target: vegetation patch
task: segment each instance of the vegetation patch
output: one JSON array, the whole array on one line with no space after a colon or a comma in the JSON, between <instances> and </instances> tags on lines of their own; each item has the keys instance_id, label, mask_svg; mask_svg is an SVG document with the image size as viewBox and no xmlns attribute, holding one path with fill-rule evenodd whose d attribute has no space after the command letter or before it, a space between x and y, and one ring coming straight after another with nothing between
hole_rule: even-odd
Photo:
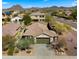
<instances>
[{"instance_id":1,"label":"vegetation patch","mask_svg":"<svg viewBox=\"0 0 79 59\"><path fill-rule=\"evenodd\" d=\"M33 39L29 39L31 38L27 39L22 39L18 42L17 47L18 48L22 50L29 49L31 44L35 43L33 41Z\"/></svg>"},{"instance_id":2,"label":"vegetation patch","mask_svg":"<svg viewBox=\"0 0 79 59\"><path fill-rule=\"evenodd\" d=\"M52 17L50 18L48 24L49 22L49 26L51 29L52 30L56 31L56 33L61 34L62 32L66 32L71 30L71 26L67 25L68 24L61 23L55 20L55 17Z\"/></svg>"}]
</instances>

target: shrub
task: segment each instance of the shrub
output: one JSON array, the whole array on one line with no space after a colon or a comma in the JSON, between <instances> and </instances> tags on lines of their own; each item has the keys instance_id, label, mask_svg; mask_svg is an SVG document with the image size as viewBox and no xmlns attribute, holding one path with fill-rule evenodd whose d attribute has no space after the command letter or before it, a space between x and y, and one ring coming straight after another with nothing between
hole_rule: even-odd
<instances>
[{"instance_id":1,"label":"shrub","mask_svg":"<svg viewBox=\"0 0 79 59\"><path fill-rule=\"evenodd\" d=\"M15 42L15 38L9 35L5 35L7 36L3 36L2 39L2 50L7 50L9 46L10 43L13 43L13 46Z\"/></svg>"},{"instance_id":2,"label":"shrub","mask_svg":"<svg viewBox=\"0 0 79 59\"><path fill-rule=\"evenodd\" d=\"M50 22L51 21L51 17L48 15L46 15L45 20L45 22Z\"/></svg>"},{"instance_id":3,"label":"shrub","mask_svg":"<svg viewBox=\"0 0 79 59\"><path fill-rule=\"evenodd\" d=\"M51 20L51 17L50 20L48 24L47 25L48 29L51 30L52 30L59 34L59 35L63 33L61 32L65 32L71 30L71 27L69 25L62 23L61 23L57 21L56 21L54 17L53 16Z\"/></svg>"},{"instance_id":4,"label":"shrub","mask_svg":"<svg viewBox=\"0 0 79 59\"><path fill-rule=\"evenodd\" d=\"M14 52L17 53L19 52L19 49L17 48L15 48Z\"/></svg>"},{"instance_id":5,"label":"shrub","mask_svg":"<svg viewBox=\"0 0 79 59\"><path fill-rule=\"evenodd\" d=\"M13 55L14 50L14 46L13 43L9 43L11 44L9 45L7 54L9 55Z\"/></svg>"},{"instance_id":6,"label":"shrub","mask_svg":"<svg viewBox=\"0 0 79 59\"><path fill-rule=\"evenodd\" d=\"M28 39L30 38L26 39L22 39L18 42L17 47L22 50L29 49L29 47L32 43L33 45L33 39Z\"/></svg>"}]
</instances>

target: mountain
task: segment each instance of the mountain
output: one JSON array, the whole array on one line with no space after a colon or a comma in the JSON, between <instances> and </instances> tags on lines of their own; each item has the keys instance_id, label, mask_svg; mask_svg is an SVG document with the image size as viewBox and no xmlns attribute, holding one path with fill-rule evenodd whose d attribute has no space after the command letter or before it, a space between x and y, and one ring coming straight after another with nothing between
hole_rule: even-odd
<instances>
[{"instance_id":1,"label":"mountain","mask_svg":"<svg viewBox=\"0 0 79 59\"><path fill-rule=\"evenodd\" d=\"M25 9L21 6L19 5L18 5L13 5L12 7L5 9L2 10L13 10L20 11Z\"/></svg>"},{"instance_id":2,"label":"mountain","mask_svg":"<svg viewBox=\"0 0 79 59\"><path fill-rule=\"evenodd\" d=\"M11 10L23 10L23 8L19 5L15 5L10 8L8 9Z\"/></svg>"},{"instance_id":3,"label":"mountain","mask_svg":"<svg viewBox=\"0 0 79 59\"><path fill-rule=\"evenodd\" d=\"M29 10L29 11L32 10L42 10L46 11L45 10L49 11L61 9L67 10L65 9L74 9L75 8L76 10L77 6L69 7L65 7L61 6L61 7L56 6L46 7L40 8L36 7L26 8L21 7L23 6L17 5L13 5L12 7L5 9L3 9L3 11L6 10L13 10L18 11Z\"/></svg>"}]
</instances>

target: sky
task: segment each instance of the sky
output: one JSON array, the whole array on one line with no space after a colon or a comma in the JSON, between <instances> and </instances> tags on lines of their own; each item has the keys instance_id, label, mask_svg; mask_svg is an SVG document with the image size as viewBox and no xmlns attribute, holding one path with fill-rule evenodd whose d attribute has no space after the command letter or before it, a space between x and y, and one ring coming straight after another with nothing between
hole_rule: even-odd
<instances>
[{"instance_id":1,"label":"sky","mask_svg":"<svg viewBox=\"0 0 79 59\"><path fill-rule=\"evenodd\" d=\"M67 7L76 6L77 2L76 0L2 0L2 8L10 8L11 6L19 4L20 5L24 8L38 7L45 7L58 6L58 7L62 6Z\"/></svg>"}]
</instances>

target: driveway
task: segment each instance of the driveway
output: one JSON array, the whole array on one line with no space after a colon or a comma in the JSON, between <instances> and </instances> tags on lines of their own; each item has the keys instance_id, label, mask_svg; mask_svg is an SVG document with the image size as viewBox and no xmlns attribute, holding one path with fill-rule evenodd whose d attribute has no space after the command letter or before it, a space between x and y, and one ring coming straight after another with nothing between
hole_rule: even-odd
<instances>
[{"instance_id":1,"label":"driveway","mask_svg":"<svg viewBox=\"0 0 79 59\"><path fill-rule=\"evenodd\" d=\"M36 44L33 46L35 49L34 57L35 56L55 56L55 53L53 49L49 50L51 49L47 48L46 44Z\"/></svg>"},{"instance_id":2,"label":"driveway","mask_svg":"<svg viewBox=\"0 0 79 59\"><path fill-rule=\"evenodd\" d=\"M37 56L39 57L42 56L40 57L47 56L49 57L56 56L56 54L53 48L52 50L50 47L47 47L47 44L34 44L33 46L32 44L33 51L32 49L32 53L28 55L26 52L27 51L21 51L18 53L13 55L16 56ZM61 56L68 56L65 54L63 55L58 55Z\"/></svg>"}]
</instances>

